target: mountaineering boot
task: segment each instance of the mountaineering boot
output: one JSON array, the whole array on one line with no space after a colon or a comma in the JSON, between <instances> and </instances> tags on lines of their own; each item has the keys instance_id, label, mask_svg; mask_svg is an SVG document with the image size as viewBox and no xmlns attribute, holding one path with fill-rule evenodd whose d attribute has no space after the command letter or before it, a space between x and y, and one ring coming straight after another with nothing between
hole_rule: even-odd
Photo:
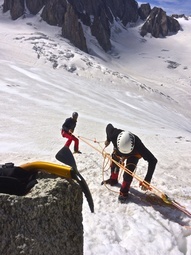
<instances>
[{"instance_id":1,"label":"mountaineering boot","mask_svg":"<svg viewBox=\"0 0 191 255\"><path fill-rule=\"evenodd\" d=\"M108 185L114 186L118 184L118 180L116 179L112 179L110 178L106 180L101 182L101 185L106 184L110 184Z\"/></svg>"},{"instance_id":2,"label":"mountaineering boot","mask_svg":"<svg viewBox=\"0 0 191 255\"><path fill-rule=\"evenodd\" d=\"M73 154L83 154L81 153L83 152L79 151L78 140L77 141L77 145L76 142L74 146L74 150Z\"/></svg>"},{"instance_id":3,"label":"mountaineering boot","mask_svg":"<svg viewBox=\"0 0 191 255\"><path fill-rule=\"evenodd\" d=\"M74 151L73 154L82 154L82 152L80 151Z\"/></svg>"},{"instance_id":4,"label":"mountaineering boot","mask_svg":"<svg viewBox=\"0 0 191 255\"><path fill-rule=\"evenodd\" d=\"M122 184L120 191L120 193L118 197L118 201L121 203L125 203L126 202L128 198L128 194L130 186L130 183L126 181L123 181Z\"/></svg>"},{"instance_id":5,"label":"mountaineering boot","mask_svg":"<svg viewBox=\"0 0 191 255\"><path fill-rule=\"evenodd\" d=\"M118 184L118 173L112 172L110 178L108 180L102 181L101 185L103 185L105 183L106 184L110 184L108 185L114 186Z\"/></svg>"},{"instance_id":6,"label":"mountaineering boot","mask_svg":"<svg viewBox=\"0 0 191 255\"><path fill-rule=\"evenodd\" d=\"M118 201L121 203L126 203L128 199L128 193L123 193L121 191L118 197Z\"/></svg>"}]
</instances>

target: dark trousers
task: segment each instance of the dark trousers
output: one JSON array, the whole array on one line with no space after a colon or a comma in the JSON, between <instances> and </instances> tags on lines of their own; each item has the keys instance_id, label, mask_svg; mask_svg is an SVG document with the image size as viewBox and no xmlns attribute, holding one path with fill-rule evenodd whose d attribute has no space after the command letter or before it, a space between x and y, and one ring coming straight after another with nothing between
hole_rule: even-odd
<instances>
[{"instance_id":1,"label":"dark trousers","mask_svg":"<svg viewBox=\"0 0 191 255\"><path fill-rule=\"evenodd\" d=\"M129 191L130 187L133 177L131 175L124 171L123 178L122 186L121 187L120 192L126 196ZM130 156L125 158L126 162L126 167L129 171L133 173L136 168L138 162L141 157L140 155L132 155ZM115 174L112 173L117 173L118 176L119 171L119 167L113 162L112 161L111 168L111 176ZM112 155L112 159L113 159L118 162L120 162L121 158L122 157L117 156L115 152Z\"/></svg>"},{"instance_id":2,"label":"dark trousers","mask_svg":"<svg viewBox=\"0 0 191 255\"><path fill-rule=\"evenodd\" d=\"M134 176L132 176L126 172L124 170L123 179L122 185L120 191L120 192L124 194L125 196L129 191L130 187L133 177ZM139 160L139 158L135 156L129 156L131 157L127 158L126 163L126 167L129 171L133 173L136 168L137 164Z\"/></svg>"}]
</instances>

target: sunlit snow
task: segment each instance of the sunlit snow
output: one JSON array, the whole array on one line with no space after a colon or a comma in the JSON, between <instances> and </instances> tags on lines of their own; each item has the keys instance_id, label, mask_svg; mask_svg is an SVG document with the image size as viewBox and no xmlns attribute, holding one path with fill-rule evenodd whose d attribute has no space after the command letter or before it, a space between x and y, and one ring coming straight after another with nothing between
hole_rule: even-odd
<instances>
[{"instance_id":1,"label":"sunlit snow","mask_svg":"<svg viewBox=\"0 0 191 255\"><path fill-rule=\"evenodd\" d=\"M105 128L108 123L112 123L115 127L131 131L140 137L144 143L159 160L151 183L191 211L191 67L191 20L178 19L183 29L176 34L165 38L154 39L149 34L143 38L139 35L140 24L128 26L125 31L119 24L113 24L111 39L113 48L111 52L105 54L94 38L87 35L89 51L95 56L86 54L82 52L61 36L61 28L47 25L38 15L12 21L9 12L3 14L1 6L0 13L0 112L1 116L0 135L0 163L13 162L17 165L38 160L60 163L55 158L55 154L64 144L66 140L60 135L60 129L65 119L75 111L80 114L75 132L76 136L85 137L89 143L100 149L104 147L104 141L106 137ZM83 153L75 156L76 161L79 171L87 181L95 203L95 214L90 212L86 199L83 204L84 248L84 255L181 255L191 255L191 221L189 217L172 208L146 201L144 192L140 190L138 182L134 180L132 184L130 200L127 204L119 204L117 200L119 187L108 189L100 185L102 179L103 159L102 155L85 143L80 140L80 149ZM144 178L147 168L147 163L141 159L135 173ZM109 170L104 173L104 178L109 178ZM106 151L110 153L112 149L111 144Z\"/></svg>"}]
</instances>

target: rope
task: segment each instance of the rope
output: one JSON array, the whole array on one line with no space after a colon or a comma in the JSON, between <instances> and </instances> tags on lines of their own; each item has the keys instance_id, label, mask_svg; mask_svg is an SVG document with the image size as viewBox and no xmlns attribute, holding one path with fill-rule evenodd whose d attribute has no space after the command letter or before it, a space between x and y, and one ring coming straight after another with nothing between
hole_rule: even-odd
<instances>
[{"instance_id":1,"label":"rope","mask_svg":"<svg viewBox=\"0 0 191 255\"><path fill-rule=\"evenodd\" d=\"M80 136L77 137L80 138L85 139L92 142L100 144L98 143L104 143L106 141L97 141L96 138L92 139Z\"/></svg>"},{"instance_id":2,"label":"rope","mask_svg":"<svg viewBox=\"0 0 191 255\"><path fill-rule=\"evenodd\" d=\"M94 140L80 136L77 137L86 143L91 147L95 149L102 154L103 158L104 158L102 168L102 180L105 187L106 188L110 191L116 193L120 193L110 188L109 187L104 181L104 173L110 169L110 165L106 170L106 168L110 161L111 164L111 160L106 156L110 155L106 153L105 150L106 147L101 146L101 143L103 143L106 141L97 141L96 138ZM100 147L101 151L96 148L86 141L84 141L84 139L98 144ZM107 158L107 163L106 161ZM121 174L120 175L121 177Z\"/></svg>"},{"instance_id":3,"label":"rope","mask_svg":"<svg viewBox=\"0 0 191 255\"><path fill-rule=\"evenodd\" d=\"M106 142L104 141L96 141L96 137L94 140L87 138L79 136L78 136L83 142L83 139L93 142L98 144L102 150L101 153L104 159L103 161L102 170L102 180L105 187L109 190L115 193L120 193L110 188L109 187L104 181L105 177L104 179L104 173L110 169L110 167L106 169L107 166L110 161L110 164L112 160L109 158L108 157L108 156L111 157L110 154L106 153L105 150L106 147L101 146L100 143ZM124 171L125 170L121 169L121 165L124 163L122 161L122 164L118 165L119 169L118 181L119 180L121 179L121 175L122 175ZM134 165L135 167L134 173L135 173L137 168L135 164L131 163L127 164L126 167L128 167L128 165ZM87 144L93 148L96 149L96 148L91 145L91 144L86 141ZM107 161L106 163L106 159L107 157ZM116 161L118 164L120 163ZM125 158L122 159L125 160ZM131 170L130 172L132 173Z\"/></svg>"},{"instance_id":4,"label":"rope","mask_svg":"<svg viewBox=\"0 0 191 255\"><path fill-rule=\"evenodd\" d=\"M118 167L122 169L127 173L136 179L140 182L143 182L142 178L141 178L134 173L136 172L131 172L129 169L122 165L120 163L113 159L112 158L109 154L105 153L104 151L106 147L104 147L104 150L103 148L101 152L98 148L97 148L88 142L86 140L88 139L84 137L84 138L80 136L77 137L94 149L100 153L101 153L103 157L106 157L116 164ZM146 185L152 187L150 188L156 191L154 192L156 192L162 196L165 194L158 189L153 186L149 183L145 181L144 181L143 185L145 183ZM91 141L93 141L92 139Z\"/></svg>"},{"instance_id":5,"label":"rope","mask_svg":"<svg viewBox=\"0 0 191 255\"><path fill-rule=\"evenodd\" d=\"M105 169L108 164L110 161L105 155L104 157L102 169L102 177L103 183L105 187L106 188L110 191L114 193L120 193L110 188L109 187L105 182L104 179L104 172L108 171L110 168L110 166L106 171ZM105 165L106 158L107 160L106 164Z\"/></svg>"},{"instance_id":6,"label":"rope","mask_svg":"<svg viewBox=\"0 0 191 255\"><path fill-rule=\"evenodd\" d=\"M102 155L104 158L106 157L124 171L130 175L138 181L144 186L148 189L149 186L149 190L150 190L155 194L161 198L166 204L170 204L177 208L179 210L183 212L188 216L191 217L191 213L188 211L181 205L174 200L170 198L163 192L154 186L147 182L142 180L142 178L135 174L135 172L131 172L129 169L122 165L111 157L110 155L104 152L106 146L101 150L97 148L85 140L90 140L100 144L102 142L97 142L96 139L93 140L85 138L85 137L83 138L80 136L77 137L80 139L91 147L95 150L102 154ZM106 188L110 189L106 186Z\"/></svg>"},{"instance_id":7,"label":"rope","mask_svg":"<svg viewBox=\"0 0 191 255\"><path fill-rule=\"evenodd\" d=\"M124 170L126 172L133 177L134 177L134 173L132 172L128 169L115 160L113 159L112 159L111 155L105 152L106 145L105 147L103 147L99 144L104 142L106 141L99 141L101 142L96 141L96 137L94 140L84 137L80 136L77 137L94 149L100 153L101 153L104 159L104 163L105 162L105 158L108 158L108 161L112 161L121 169L120 174L120 178ZM98 143L101 148L101 150L100 150L88 142L88 141L95 142L93 143ZM108 187L105 182L104 185L104 186L111 191L116 192L109 188ZM104 170L102 170L102 174L103 180L104 182ZM135 170L136 170L136 166L134 165L135 166Z\"/></svg>"}]
</instances>

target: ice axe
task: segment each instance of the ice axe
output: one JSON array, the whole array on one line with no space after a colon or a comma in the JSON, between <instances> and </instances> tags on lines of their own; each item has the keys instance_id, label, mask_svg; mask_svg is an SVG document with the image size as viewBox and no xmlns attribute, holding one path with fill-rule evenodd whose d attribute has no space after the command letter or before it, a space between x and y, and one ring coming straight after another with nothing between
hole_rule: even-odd
<instances>
[{"instance_id":1,"label":"ice axe","mask_svg":"<svg viewBox=\"0 0 191 255\"><path fill-rule=\"evenodd\" d=\"M86 182L77 169L76 163L74 158L73 155L68 147L63 147L55 156L57 160L67 165L60 165L48 162L39 161L27 163L20 166L23 169L27 171L33 171L44 170L44 171L61 177L74 179L80 186L82 190L82 191L85 195L92 213L94 212L94 205L92 197L90 191Z\"/></svg>"},{"instance_id":2,"label":"ice axe","mask_svg":"<svg viewBox=\"0 0 191 255\"><path fill-rule=\"evenodd\" d=\"M72 153L68 147L64 146L55 156L56 159L61 162L71 167L71 175L72 179L76 180L78 184L79 184L81 188L83 193L84 193L89 205L90 209L93 214L94 210L94 205L91 193L87 184L85 180L79 172L74 158Z\"/></svg>"}]
</instances>

